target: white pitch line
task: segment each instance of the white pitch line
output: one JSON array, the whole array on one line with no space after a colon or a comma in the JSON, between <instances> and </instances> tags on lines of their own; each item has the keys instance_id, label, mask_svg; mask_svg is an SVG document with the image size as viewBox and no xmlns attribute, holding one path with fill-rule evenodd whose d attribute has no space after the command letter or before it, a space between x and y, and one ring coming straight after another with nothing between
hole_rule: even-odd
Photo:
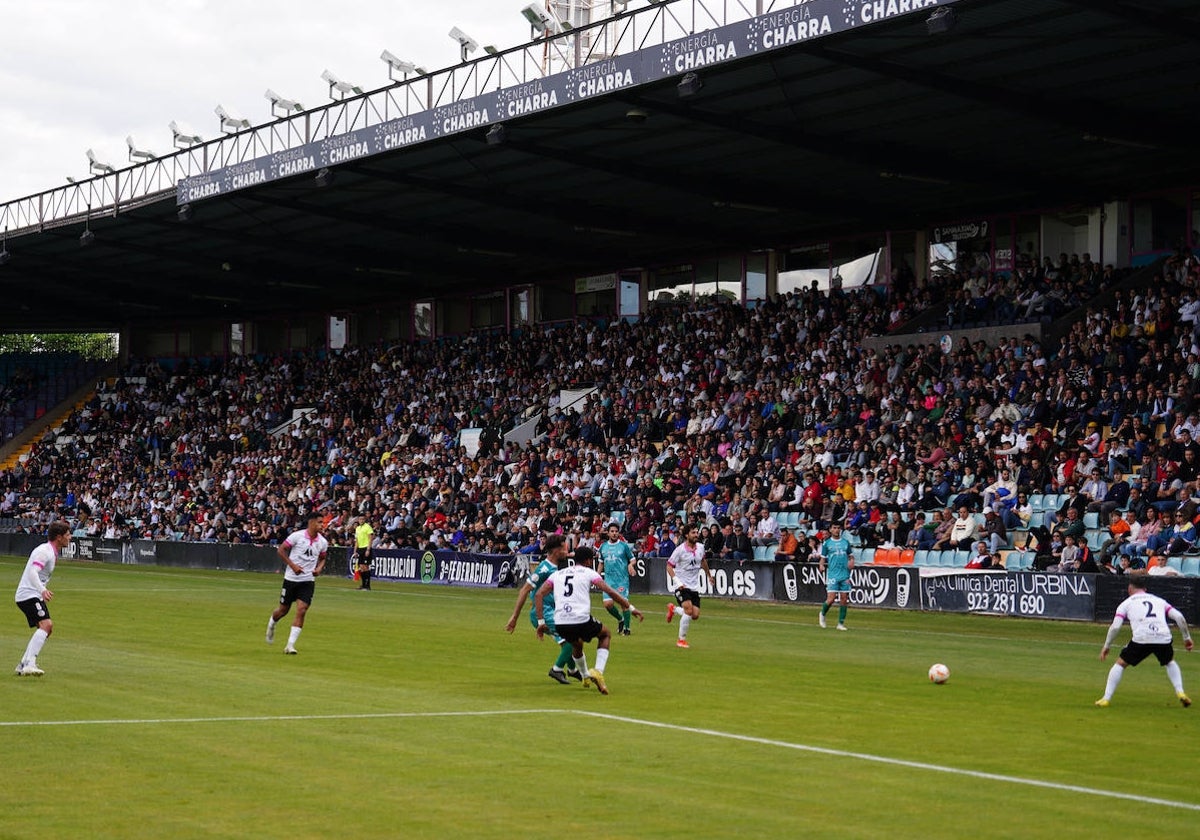
<instances>
[{"instance_id":1,"label":"white pitch line","mask_svg":"<svg viewBox=\"0 0 1200 840\"><path fill-rule=\"evenodd\" d=\"M1195 811L1200 811L1200 804L1190 803L1066 784L926 763L864 753L827 748L700 728L643 720L604 713L581 710L572 710L579 714L613 721L702 735L807 752L941 773L965 776L999 782L1064 791Z\"/></svg>"},{"instance_id":2,"label":"white pitch line","mask_svg":"<svg viewBox=\"0 0 1200 840\"><path fill-rule=\"evenodd\" d=\"M570 713L635 725L676 731L787 749L927 771L1134 802L1200 812L1200 804L1177 801L1047 781L946 766L851 751L834 749L721 731L639 719L605 713L574 709L520 709L506 710L443 712L408 712L311 715L237 716L145 719L108 719L41 721L0 721L0 727L115 725L161 725L187 723L276 722L340 720L405 719L448 717L479 717L509 715L536 715Z\"/></svg>"}]
</instances>

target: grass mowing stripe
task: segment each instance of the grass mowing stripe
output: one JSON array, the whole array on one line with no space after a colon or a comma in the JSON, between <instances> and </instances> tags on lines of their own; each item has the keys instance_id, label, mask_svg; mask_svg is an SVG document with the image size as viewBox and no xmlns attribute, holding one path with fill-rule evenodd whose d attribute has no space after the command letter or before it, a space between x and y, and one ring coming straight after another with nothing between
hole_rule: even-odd
<instances>
[{"instance_id":1,"label":"grass mowing stripe","mask_svg":"<svg viewBox=\"0 0 1200 840\"><path fill-rule=\"evenodd\" d=\"M40 721L0 721L0 727L120 725L159 725L192 723L273 722L469 717L531 715L570 713L639 726L670 730L786 749L934 772L1129 801L1200 812L1200 804L1190 803L1107 790L947 766L852 751L841 750L697 727L686 726L576 709L520 709L506 710L441 712L406 712L309 715L236 716L142 719L111 719Z\"/></svg>"},{"instance_id":2,"label":"grass mowing stripe","mask_svg":"<svg viewBox=\"0 0 1200 840\"><path fill-rule=\"evenodd\" d=\"M106 719L39 721L0 721L0 727L86 726L105 725L159 725L189 723L269 722L283 722L337 720L353 720L488 716L548 714L571 710L547 709L517 709L509 710L438 712L346 713L338 714L312 715L230 716L142 719Z\"/></svg>"},{"instance_id":3,"label":"grass mowing stripe","mask_svg":"<svg viewBox=\"0 0 1200 840\"><path fill-rule=\"evenodd\" d=\"M598 712L573 710L577 714L648 727L665 729L749 743L753 743L800 751L954 775L959 775L994 781L1078 793L1200 812L1200 804L1183 802L1054 782L952 767L851 751L840 750L715 730L639 719Z\"/></svg>"}]
</instances>

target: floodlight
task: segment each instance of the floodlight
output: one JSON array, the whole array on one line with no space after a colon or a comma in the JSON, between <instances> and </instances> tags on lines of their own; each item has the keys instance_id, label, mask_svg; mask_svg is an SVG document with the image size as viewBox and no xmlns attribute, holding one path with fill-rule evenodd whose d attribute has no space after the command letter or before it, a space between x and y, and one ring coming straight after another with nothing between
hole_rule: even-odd
<instances>
[{"instance_id":1,"label":"floodlight","mask_svg":"<svg viewBox=\"0 0 1200 840\"><path fill-rule=\"evenodd\" d=\"M250 121L244 118L238 117L229 113L223 106L219 105L214 110L220 121L220 129L226 133L233 133L250 127Z\"/></svg>"},{"instance_id":2,"label":"floodlight","mask_svg":"<svg viewBox=\"0 0 1200 840\"><path fill-rule=\"evenodd\" d=\"M203 142L203 138L198 134L190 133L173 120L169 124L173 137L173 142L176 148L185 149L197 144Z\"/></svg>"},{"instance_id":3,"label":"floodlight","mask_svg":"<svg viewBox=\"0 0 1200 840\"><path fill-rule=\"evenodd\" d=\"M419 70L413 62L406 61L397 57L389 51L384 49L379 58L388 65L389 71L389 78L393 81L402 81L395 78L394 72L402 74L405 81L410 74L424 72Z\"/></svg>"},{"instance_id":4,"label":"floodlight","mask_svg":"<svg viewBox=\"0 0 1200 840\"><path fill-rule=\"evenodd\" d=\"M291 112L299 112L303 111L303 106L297 101L286 99L268 88L263 95L271 102L272 115L281 119L291 115Z\"/></svg>"},{"instance_id":5,"label":"floodlight","mask_svg":"<svg viewBox=\"0 0 1200 840\"><path fill-rule=\"evenodd\" d=\"M693 96L701 90L703 86L703 82L699 75L693 72L689 72L685 74L677 85L677 93L680 98L688 98Z\"/></svg>"},{"instance_id":6,"label":"floodlight","mask_svg":"<svg viewBox=\"0 0 1200 840\"><path fill-rule=\"evenodd\" d=\"M957 24L957 15L954 9L947 7L942 7L934 10L926 20L926 27L929 35L937 35L947 33L954 29Z\"/></svg>"},{"instance_id":7,"label":"floodlight","mask_svg":"<svg viewBox=\"0 0 1200 840\"><path fill-rule=\"evenodd\" d=\"M131 135L126 137L126 143L128 150L128 155L130 162L147 161L155 159L156 155L151 151L138 149Z\"/></svg>"},{"instance_id":8,"label":"floodlight","mask_svg":"<svg viewBox=\"0 0 1200 840\"><path fill-rule=\"evenodd\" d=\"M461 60L465 62L469 53L476 51L480 45L474 39L457 27L453 27L448 34L450 38L454 40L460 45L461 51Z\"/></svg>"},{"instance_id":9,"label":"floodlight","mask_svg":"<svg viewBox=\"0 0 1200 840\"><path fill-rule=\"evenodd\" d=\"M111 165L98 161L93 150L89 148L86 153L89 163L89 171L93 174L103 175L115 172L115 170Z\"/></svg>"},{"instance_id":10,"label":"floodlight","mask_svg":"<svg viewBox=\"0 0 1200 840\"><path fill-rule=\"evenodd\" d=\"M343 81L327 69L322 72L321 77L329 86L329 94L331 99L343 99L350 94L362 94L364 89L349 82ZM335 97L334 94L335 91L342 95Z\"/></svg>"},{"instance_id":11,"label":"floodlight","mask_svg":"<svg viewBox=\"0 0 1200 840\"><path fill-rule=\"evenodd\" d=\"M556 34L562 31L562 27L544 6L534 3L522 8L521 13L526 19L534 31L540 34Z\"/></svg>"},{"instance_id":12,"label":"floodlight","mask_svg":"<svg viewBox=\"0 0 1200 840\"><path fill-rule=\"evenodd\" d=\"M81 249L87 247L93 244L95 240L95 235L90 229L90 214L91 206L88 204L87 215L85 221L85 230L81 233L79 241Z\"/></svg>"}]
</instances>

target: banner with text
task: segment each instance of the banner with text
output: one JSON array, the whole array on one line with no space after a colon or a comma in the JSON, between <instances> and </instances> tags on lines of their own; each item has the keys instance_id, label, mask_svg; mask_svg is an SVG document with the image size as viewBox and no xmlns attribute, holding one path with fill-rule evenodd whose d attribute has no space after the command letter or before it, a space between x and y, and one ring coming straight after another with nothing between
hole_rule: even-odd
<instances>
[{"instance_id":1,"label":"banner with text","mask_svg":"<svg viewBox=\"0 0 1200 840\"><path fill-rule=\"evenodd\" d=\"M896 609L920 609L919 573L914 568L882 566L859 566L851 571L850 604L857 607L878 607ZM776 563L774 599L781 602L813 604L823 602L826 597L826 576L815 563Z\"/></svg>"},{"instance_id":2,"label":"banner with text","mask_svg":"<svg viewBox=\"0 0 1200 840\"><path fill-rule=\"evenodd\" d=\"M1092 621L1096 607L1096 582L1094 576L1085 574L1063 574L1043 572L956 572L942 572L925 568L920 575L923 609L952 612L970 612L1038 618L1052 618Z\"/></svg>"},{"instance_id":3,"label":"banner with text","mask_svg":"<svg viewBox=\"0 0 1200 840\"><path fill-rule=\"evenodd\" d=\"M506 578L515 561L513 555L493 555L462 553L450 551L422 551L415 549L389 549L373 551L372 556L372 568L374 580L480 587L496 587Z\"/></svg>"},{"instance_id":4,"label":"banner with text","mask_svg":"<svg viewBox=\"0 0 1200 840\"><path fill-rule=\"evenodd\" d=\"M711 587L709 581L701 574L701 596L728 597L768 601L773 600L774 586L774 564L748 561L741 565L738 561L710 560L709 565L716 583ZM675 581L668 569L666 558L648 557L638 559L637 571L648 583L646 590L649 594L665 595L674 593Z\"/></svg>"},{"instance_id":5,"label":"banner with text","mask_svg":"<svg viewBox=\"0 0 1200 840\"><path fill-rule=\"evenodd\" d=\"M596 62L510 87L487 93L222 168L179 181L176 202L181 205L372 156L610 94L627 95L630 88L825 37L911 14L926 14L932 7L951 5L961 0L810 0L805 3Z\"/></svg>"}]
</instances>

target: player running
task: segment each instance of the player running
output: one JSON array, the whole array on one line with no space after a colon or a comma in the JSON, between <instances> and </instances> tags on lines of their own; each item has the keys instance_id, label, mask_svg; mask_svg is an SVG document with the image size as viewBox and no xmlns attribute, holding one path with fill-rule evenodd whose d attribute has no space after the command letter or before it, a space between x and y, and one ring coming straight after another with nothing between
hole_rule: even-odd
<instances>
[{"instance_id":1,"label":"player running","mask_svg":"<svg viewBox=\"0 0 1200 840\"><path fill-rule=\"evenodd\" d=\"M603 674L608 660L611 634L608 628L591 616L591 587L595 587L611 597L642 621L643 615L624 596L612 589L593 568L594 550L583 545L575 550L575 565L558 569L538 589L535 595L535 609L542 614L545 600L553 593L555 626L558 634L570 643L576 665L582 672L586 667L583 644L593 639L597 640L595 667L588 671L589 681L585 681L585 686L593 682L601 694L609 693ZM540 640L546 632L553 632L543 617L538 623L537 634Z\"/></svg>"},{"instance_id":2,"label":"player running","mask_svg":"<svg viewBox=\"0 0 1200 840\"><path fill-rule=\"evenodd\" d=\"M690 648L687 635L691 622L699 619L701 598L701 572L707 575L711 589L715 588L715 579L707 563L704 544L698 541L699 527L689 523L685 528L685 539L672 553L667 562L669 570L675 578L675 604L668 604L666 618L669 624L677 613L681 613L678 638L676 644L680 648Z\"/></svg>"},{"instance_id":3,"label":"player running","mask_svg":"<svg viewBox=\"0 0 1200 840\"><path fill-rule=\"evenodd\" d=\"M619 526L615 523L610 523L607 527L607 540L600 545L599 550L602 571L605 581L618 593L628 599L629 595L630 576L635 573L634 552L630 544L621 538ZM605 608L618 622L618 634L628 636L630 632L631 615L629 610L618 610L612 597L605 595L603 602Z\"/></svg>"},{"instance_id":4,"label":"player running","mask_svg":"<svg viewBox=\"0 0 1200 840\"><path fill-rule=\"evenodd\" d=\"M516 603L505 629L510 634L514 631L521 611L530 593L538 590L563 563L567 556L566 537L560 534L548 536L543 547L545 557L530 573L520 589ZM569 684L568 676L583 681L587 672L586 662L578 669L563 670L572 662L572 647L567 641L557 634L554 623L555 601L552 594L548 594L543 604L543 610L539 612L535 603L530 606L529 619L535 630L544 622L554 641L561 646L559 653L547 676L562 684Z\"/></svg>"}]
</instances>

